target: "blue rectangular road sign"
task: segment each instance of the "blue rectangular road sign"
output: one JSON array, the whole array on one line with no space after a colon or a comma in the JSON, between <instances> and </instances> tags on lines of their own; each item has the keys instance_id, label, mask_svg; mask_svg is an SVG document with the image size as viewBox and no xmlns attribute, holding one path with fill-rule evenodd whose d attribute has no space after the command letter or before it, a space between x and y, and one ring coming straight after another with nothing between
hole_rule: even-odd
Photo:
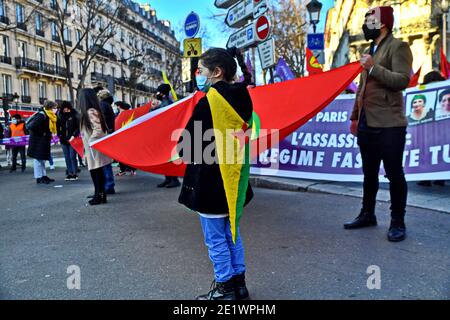
<instances>
[{"instance_id":1,"label":"blue rectangular road sign","mask_svg":"<svg viewBox=\"0 0 450 320\"><path fill-rule=\"evenodd\" d=\"M311 50L324 50L324 34L322 33L318 33L314 34L308 34L307 37L307 47Z\"/></svg>"}]
</instances>

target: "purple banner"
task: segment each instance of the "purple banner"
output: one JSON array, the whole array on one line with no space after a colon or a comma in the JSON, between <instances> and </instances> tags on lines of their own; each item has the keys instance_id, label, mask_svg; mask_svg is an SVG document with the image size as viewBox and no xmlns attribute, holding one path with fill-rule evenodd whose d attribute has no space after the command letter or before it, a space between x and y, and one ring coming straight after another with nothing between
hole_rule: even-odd
<instances>
[{"instance_id":1,"label":"purple banner","mask_svg":"<svg viewBox=\"0 0 450 320\"><path fill-rule=\"evenodd\" d=\"M280 58L275 68L275 75L274 77L276 78L274 82L279 82L284 81L291 80L295 78L295 76L291 69L287 64L283 58Z\"/></svg>"},{"instance_id":2,"label":"purple banner","mask_svg":"<svg viewBox=\"0 0 450 320\"><path fill-rule=\"evenodd\" d=\"M363 181L362 163L357 140L349 131L349 119L354 103L354 95L341 95L307 123L281 142L278 146L260 154L251 171L255 174L337 181ZM407 130L406 145L403 159L407 181L450 179L450 80L416 88L409 89L404 93L405 99L406 113L409 123ZM383 168L380 172L380 181L386 181Z\"/></svg>"},{"instance_id":3,"label":"purple banner","mask_svg":"<svg viewBox=\"0 0 450 320\"><path fill-rule=\"evenodd\" d=\"M4 145L10 147L27 146L29 142L29 135L25 136L17 137L10 138L0 139L0 145ZM51 140L51 144L57 144L59 141L58 137L55 135L53 135Z\"/></svg>"}]
</instances>

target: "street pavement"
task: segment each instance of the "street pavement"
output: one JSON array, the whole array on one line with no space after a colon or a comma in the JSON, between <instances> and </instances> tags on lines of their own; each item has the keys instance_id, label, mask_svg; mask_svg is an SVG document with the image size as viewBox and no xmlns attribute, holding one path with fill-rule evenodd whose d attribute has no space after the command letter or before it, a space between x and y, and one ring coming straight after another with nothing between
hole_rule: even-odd
<instances>
[{"instance_id":1,"label":"street pavement","mask_svg":"<svg viewBox=\"0 0 450 320\"><path fill-rule=\"evenodd\" d=\"M213 273L203 241L198 217L177 203L179 189L159 189L155 186L162 181L161 177L141 172L136 176L115 177L117 194L109 197L106 205L91 207L86 205L86 196L94 191L87 171L83 169L77 182L64 182L64 168L58 168L47 175L58 180L50 185L36 185L29 167L26 173L9 173L4 168L0 173L0 299L190 299L209 290ZM247 280L252 299L450 299L450 215L440 211L408 207L407 219L408 239L399 243L389 243L386 238L389 221L389 203L380 201L377 206L379 226L362 230L343 230L342 223L357 216L361 199L342 195L313 192L296 192L255 188L255 199L246 207L241 225L241 231L246 250ZM71 290L67 288L68 266L79 266L81 274L81 290ZM380 289L368 289L372 276L370 265L380 272Z\"/></svg>"}]
</instances>

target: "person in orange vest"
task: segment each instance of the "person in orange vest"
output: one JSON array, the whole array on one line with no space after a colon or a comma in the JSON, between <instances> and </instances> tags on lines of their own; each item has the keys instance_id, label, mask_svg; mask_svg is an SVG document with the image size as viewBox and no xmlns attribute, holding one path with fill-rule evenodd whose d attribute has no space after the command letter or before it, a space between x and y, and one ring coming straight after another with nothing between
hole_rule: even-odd
<instances>
[{"instance_id":1,"label":"person in orange vest","mask_svg":"<svg viewBox=\"0 0 450 320\"><path fill-rule=\"evenodd\" d=\"M10 126L11 138L16 137L24 136L28 133L25 127L25 123L21 118L20 114L16 114L12 116L12 120ZM20 152L21 162L21 169L23 173L26 168L26 161L25 146L12 146L12 164L10 172L16 171L17 161L17 156Z\"/></svg>"}]
</instances>

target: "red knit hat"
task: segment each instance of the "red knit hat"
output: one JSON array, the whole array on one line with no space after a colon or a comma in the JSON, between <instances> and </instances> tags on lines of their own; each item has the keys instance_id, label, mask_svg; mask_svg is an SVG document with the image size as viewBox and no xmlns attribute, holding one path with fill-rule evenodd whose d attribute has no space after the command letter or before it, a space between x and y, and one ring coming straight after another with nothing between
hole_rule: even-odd
<instances>
[{"instance_id":1,"label":"red knit hat","mask_svg":"<svg viewBox=\"0 0 450 320\"><path fill-rule=\"evenodd\" d=\"M392 30L394 24L394 20L393 9L391 6L380 6L374 8L370 10L366 13L366 16L373 15L375 15L378 20L383 24L385 24L388 29Z\"/></svg>"}]
</instances>

